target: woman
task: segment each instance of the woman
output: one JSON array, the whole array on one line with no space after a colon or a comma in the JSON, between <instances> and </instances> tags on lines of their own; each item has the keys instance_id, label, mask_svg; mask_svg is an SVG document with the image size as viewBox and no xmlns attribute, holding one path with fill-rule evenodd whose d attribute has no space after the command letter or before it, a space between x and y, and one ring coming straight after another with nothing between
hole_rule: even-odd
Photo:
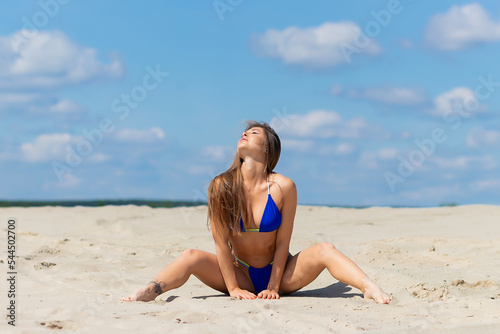
<instances>
[{"instance_id":1,"label":"woman","mask_svg":"<svg viewBox=\"0 0 500 334\"><path fill-rule=\"evenodd\" d=\"M189 249L161 271L150 283L122 301L150 301L160 294L183 285L192 274L205 284L234 298L243 299L277 299L282 294L288 294L298 290L310 283L326 268L337 280L361 290L367 299L373 299L378 303L389 303L392 298L370 280L360 268L329 243L321 243L308 248L293 256L289 252L289 248L297 202L296 186L292 180L273 171L279 159L281 148L279 137L267 123L249 122L238 143L236 156L232 165L227 171L214 178L209 187L208 220L215 241L216 255L201 250Z\"/></svg>"}]
</instances>

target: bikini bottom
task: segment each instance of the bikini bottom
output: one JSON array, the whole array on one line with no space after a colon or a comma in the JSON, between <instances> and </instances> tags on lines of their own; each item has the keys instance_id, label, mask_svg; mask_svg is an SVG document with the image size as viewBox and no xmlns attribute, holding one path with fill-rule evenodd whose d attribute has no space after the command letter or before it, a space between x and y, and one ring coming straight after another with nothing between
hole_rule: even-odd
<instances>
[{"instance_id":1,"label":"bikini bottom","mask_svg":"<svg viewBox=\"0 0 500 334\"><path fill-rule=\"evenodd\" d=\"M247 268L252 282L256 293L258 294L262 291L267 289L271 274L273 261L269 264L262 268L256 268L249 265L243 261L238 258L233 253L233 255L236 260Z\"/></svg>"}]
</instances>

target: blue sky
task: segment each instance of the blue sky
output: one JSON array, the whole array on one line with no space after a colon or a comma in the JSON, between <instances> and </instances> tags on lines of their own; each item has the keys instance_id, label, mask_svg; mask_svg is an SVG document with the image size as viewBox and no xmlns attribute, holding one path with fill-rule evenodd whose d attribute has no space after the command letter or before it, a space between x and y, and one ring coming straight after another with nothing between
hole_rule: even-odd
<instances>
[{"instance_id":1,"label":"blue sky","mask_svg":"<svg viewBox=\"0 0 500 334\"><path fill-rule=\"evenodd\" d=\"M500 54L500 3L493 1L348 1L166 1L99 1L44 0L7 2L0 5L0 171L0 198L8 200L59 199L139 199L205 200L209 181L229 166L246 119L271 122L282 139L282 156L275 170L293 179L297 185L299 204L330 205L393 205L432 206L447 203L470 204L500 204L500 72L495 55Z\"/></svg>"}]
</instances>

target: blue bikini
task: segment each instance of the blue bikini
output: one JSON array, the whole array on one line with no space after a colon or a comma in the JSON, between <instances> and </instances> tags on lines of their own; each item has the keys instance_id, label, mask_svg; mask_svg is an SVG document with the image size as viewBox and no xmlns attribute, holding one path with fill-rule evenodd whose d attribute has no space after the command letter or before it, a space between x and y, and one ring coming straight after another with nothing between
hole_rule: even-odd
<instances>
[{"instance_id":1,"label":"blue bikini","mask_svg":"<svg viewBox=\"0 0 500 334\"><path fill-rule=\"evenodd\" d=\"M282 219L281 214L270 193L269 186L269 182L267 179L268 193L268 198L260 224L258 229L246 229L245 230L242 217L240 220L241 232L272 232L276 230L280 227ZM247 268L256 293L266 290L269 282L272 269L273 262L262 268L256 268L249 265L240 259L233 253L236 260Z\"/></svg>"}]
</instances>

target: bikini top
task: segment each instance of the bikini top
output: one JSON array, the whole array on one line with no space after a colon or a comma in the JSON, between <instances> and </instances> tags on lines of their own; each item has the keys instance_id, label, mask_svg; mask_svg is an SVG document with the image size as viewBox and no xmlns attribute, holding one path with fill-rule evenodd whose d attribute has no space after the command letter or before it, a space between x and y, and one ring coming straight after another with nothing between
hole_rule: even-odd
<instances>
[{"instance_id":1,"label":"bikini top","mask_svg":"<svg viewBox=\"0 0 500 334\"><path fill-rule=\"evenodd\" d=\"M240 221L241 232L271 232L276 230L280 227L282 219L281 214L270 193L269 186L269 182L267 178L268 196L266 205L261 219L260 224L258 229L251 229L245 230L242 217Z\"/></svg>"}]
</instances>

